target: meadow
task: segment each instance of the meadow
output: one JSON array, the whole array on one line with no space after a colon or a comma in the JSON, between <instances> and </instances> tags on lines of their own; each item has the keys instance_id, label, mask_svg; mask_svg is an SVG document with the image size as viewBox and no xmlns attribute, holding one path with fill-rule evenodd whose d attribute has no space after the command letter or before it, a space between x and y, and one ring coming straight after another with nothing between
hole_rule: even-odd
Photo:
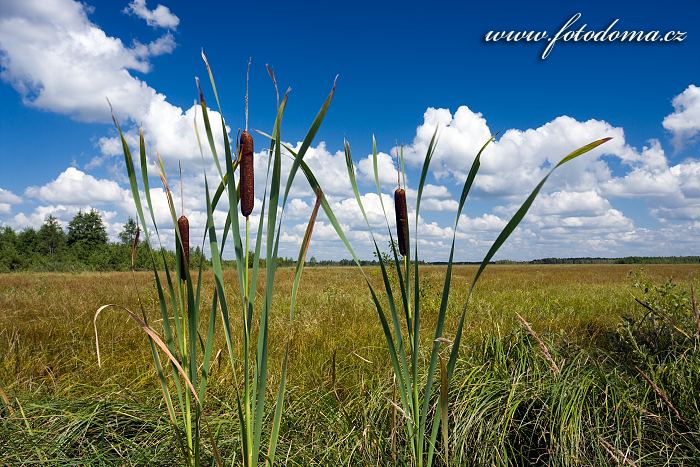
<instances>
[{"instance_id":1,"label":"meadow","mask_svg":"<svg viewBox=\"0 0 700 467\"><path fill-rule=\"evenodd\" d=\"M436 457L437 465L700 465L700 342L690 289L700 290L700 265L493 265L486 269L471 299L459 357L449 391L449 452ZM14 273L0 276L0 465L125 464L173 465L182 463L175 433L169 423L145 334L122 313L106 310L97 318L102 362L98 368L93 320L99 306L112 302L136 310L140 297L152 326L159 331L160 314L153 273ZM276 278L269 325L269 400L273 402L286 342L290 341L287 392L276 463L292 465L392 465L408 463L401 448L406 441L398 420L402 417L386 345L371 297L357 268L306 267L298 294L294 322L287 317L295 269L281 267ZM205 404L206 432L202 437L205 456L213 462L213 448L230 460L240 448L234 387L223 332L217 327ZM440 304L445 266L423 266L419 289L425 328L433 328ZM444 337L451 339L476 266L454 266ZM224 270L227 296L238 297L235 270ZM203 303L211 302L214 280L212 272L204 272ZM382 282L379 268L368 268L370 280L380 290ZM256 293L265 293L265 276L261 272ZM240 329L232 337L241 339Z\"/></svg>"}]
</instances>

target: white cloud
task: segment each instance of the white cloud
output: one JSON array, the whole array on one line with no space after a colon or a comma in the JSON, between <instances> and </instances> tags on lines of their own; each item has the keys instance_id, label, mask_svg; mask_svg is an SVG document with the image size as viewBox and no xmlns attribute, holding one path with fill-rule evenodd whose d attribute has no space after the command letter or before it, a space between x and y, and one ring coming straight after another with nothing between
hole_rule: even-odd
<instances>
[{"instance_id":1,"label":"white cloud","mask_svg":"<svg viewBox=\"0 0 700 467\"><path fill-rule=\"evenodd\" d=\"M19 203L21 202L21 198L9 190L4 189L0 187L0 202L2 202L8 204L14 204Z\"/></svg>"},{"instance_id":2,"label":"white cloud","mask_svg":"<svg viewBox=\"0 0 700 467\"><path fill-rule=\"evenodd\" d=\"M460 217L458 225L458 230L464 231L470 233L475 231L486 232L497 232L501 230L505 227L507 221L493 214L486 213L480 216L472 218L462 214Z\"/></svg>"},{"instance_id":3,"label":"white cloud","mask_svg":"<svg viewBox=\"0 0 700 467\"><path fill-rule=\"evenodd\" d=\"M691 84L680 94L675 97L672 102L674 108L674 112L665 117L663 121L663 126L675 136L677 142L679 143L688 138L691 138L700 132L700 87Z\"/></svg>"},{"instance_id":4,"label":"white cloud","mask_svg":"<svg viewBox=\"0 0 700 467\"><path fill-rule=\"evenodd\" d=\"M383 186L396 188L398 181L398 171L396 167L396 161L394 161L391 155L383 152L377 152L377 172L380 184ZM370 182L375 185L374 168L373 156L371 154L357 162L358 175L366 181Z\"/></svg>"},{"instance_id":5,"label":"white cloud","mask_svg":"<svg viewBox=\"0 0 700 467\"><path fill-rule=\"evenodd\" d=\"M455 211L458 207L458 201L451 199L442 199L444 200L429 198L425 198L421 200L421 211Z\"/></svg>"},{"instance_id":6,"label":"white cloud","mask_svg":"<svg viewBox=\"0 0 700 467\"><path fill-rule=\"evenodd\" d=\"M174 38L172 34L169 32L155 40L146 44L143 44L137 40L134 41L134 51L137 56L145 58L172 53L176 46Z\"/></svg>"},{"instance_id":7,"label":"white cloud","mask_svg":"<svg viewBox=\"0 0 700 467\"><path fill-rule=\"evenodd\" d=\"M52 203L73 205L95 203L122 203L129 193L120 187L116 182L106 179L98 179L73 167L69 167L54 180L42 186L29 186L24 193L29 197Z\"/></svg>"},{"instance_id":8,"label":"white cloud","mask_svg":"<svg viewBox=\"0 0 700 467\"><path fill-rule=\"evenodd\" d=\"M9 0L4 3L0 18L0 38L2 78L12 84L22 96L26 104L39 108L69 115L80 120L110 122L109 111L104 97L108 97L117 105L121 115L135 116L144 114L157 93L144 82L130 75L129 70L148 72L151 66L143 55L125 46L119 38L109 36L89 20L84 5L70 0L47 2L40 0Z\"/></svg>"},{"instance_id":9,"label":"white cloud","mask_svg":"<svg viewBox=\"0 0 700 467\"><path fill-rule=\"evenodd\" d=\"M0 13L0 64L2 68L0 76L19 92L27 105L68 115L81 121L112 123L106 98L110 99L117 114L129 130L129 124L142 123L150 152L159 151L165 162L172 166L179 160L200 158L193 128L194 106L185 111L167 101L165 97L131 72L148 72L151 66L147 59L153 56L171 52L175 46L172 34L168 33L151 43L145 44L135 41L133 48L126 47L119 38L109 36L89 20L85 6L72 0L45 2L38 0L8 0ZM120 141L114 137L102 137L97 144L104 155L121 154ZM219 114L212 110L210 117L217 146L221 151L223 139ZM137 140L133 131L127 133L127 139L133 148ZM199 127L204 139L204 127L200 114Z\"/></svg>"},{"instance_id":10,"label":"white cloud","mask_svg":"<svg viewBox=\"0 0 700 467\"><path fill-rule=\"evenodd\" d=\"M149 10L146 4L146 0L133 0L124 10L125 13L132 14L146 21L149 26L163 28L174 29L178 26L180 21L178 17L172 13L170 9L166 6L159 4L152 10Z\"/></svg>"},{"instance_id":11,"label":"white cloud","mask_svg":"<svg viewBox=\"0 0 700 467\"><path fill-rule=\"evenodd\" d=\"M558 191L553 193L540 195L535 201L531 210L532 213L545 216L573 216L598 215L608 211L611 207L609 201L593 190L581 192Z\"/></svg>"},{"instance_id":12,"label":"white cloud","mask_svg":"<svg viewBox=\"0 0 700 467\"><path fill-rule=\"evenodd\" d=\"M13 205L17 204L22 202L22 199L9 190L0 188L0 214L10 214L12 210ZM0 218L0 224L2 221Z\"/></svg>"},{"instance_id":13,"label":"white cloud","mask_svg":"<svg viewBox=\"0 0 700 467\"><path fill-rule=\"evenodd\" d=\"M504 133L486 149L482 156L481 169L475 183L477 189L488 194L502 196L520 195L529 192L550 167L571 151L594 140L612 135L613 140L562 168L557 176L559 185L579 189L591 188L601 180L610 177L607 165L599 160L601 154L614 154L627 164L639 159L639 155L625 143L623 130L603 121L593 119L582 122L566 116L561 116L537 128L524 130L511 129ZM432 164L432 171L438 177L454 176L461 183L465 178L478 151L492 134L483 115L461 105L453 115L449 110L430 108L424 113L424 122L417 129L413 143L404 148L406 157L415 166L421 165L435 129L439 128L439 138Z\"/></svg>"}]
</instances>

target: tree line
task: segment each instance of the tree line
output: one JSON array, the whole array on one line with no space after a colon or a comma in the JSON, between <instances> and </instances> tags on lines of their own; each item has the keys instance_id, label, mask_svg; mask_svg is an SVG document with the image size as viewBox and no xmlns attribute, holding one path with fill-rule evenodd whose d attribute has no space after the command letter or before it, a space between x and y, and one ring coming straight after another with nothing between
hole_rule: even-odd
<instances>
[{"instance_id":1,"label":"tree line","mask_svg":"<svg viewBox=\"0 0 700 467\"><path fill-rule=\"evenodd\" d=\"M78 212L71 220L65 231L53 214L48 216L40 228L36 229L29 227L17 232L8 226L0 228L0 272L27 271L56 271L67 272L90 271L123 271L132 269L132 248L136 248L134 259L134 267L140 270L152 268L146 242L136 239L138 227L133 219L129 218L118 235L117 242L110 242L106 227L99 213L95 210ZM190 252L190 264L199 264L202 253L198 246ZM163 254L170 268L175 266L175 252L164 248Z\"/></svg>"},{"instance_id":2,"label":"tree line","mask_svg":"<svg viewBox=\"0 0 700 467\"><path fill-rule=\"evenodd\" d=\"M49 215L39 229L29 227L17 232L8 226L0 228L0 272L29 271L51 271L68 272L91 271L126 271L132 268L132 248L136 248L133 267L138 270L152 269L151 259L146 242L137 238L138 226L133 219L129 218L118 235L117 241L110 242L104 222L96 210L78 212L71 220L65 231L54 216ZM569 258L545 258L522 262L503 260L494 263L513 264L638 264L661 263L700 263L700 256L684 256L679 257ZM351 266L355 263L352 259L318 260L313 256L305 263L310 266ZM190 250L190 267L198 267L201 261L205 269L211 266L199 246ZM174 249L163 248L162 254L157 254L159 267L162 268L162 257L172 269L176 261ZM381 253L383 261L388 264L394 261L390 243L387 251ZM292 258L279 257L278 266L294 266L297 262ZM361 260L362 265L377 265L378 259L376 252L374 260ZM235 267L235 261L224 261L225 266ZM261 258L260 264L263 268L265 261ZM479 264L475 263L454 263L459 264ZM249 256L252 263L253 254Z\"/></svg>"}]
</instances>

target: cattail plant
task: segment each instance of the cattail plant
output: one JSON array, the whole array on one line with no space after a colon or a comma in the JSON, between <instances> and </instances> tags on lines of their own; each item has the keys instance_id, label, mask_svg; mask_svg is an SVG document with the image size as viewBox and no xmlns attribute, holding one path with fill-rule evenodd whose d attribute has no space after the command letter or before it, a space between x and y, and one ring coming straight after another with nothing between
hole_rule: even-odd
<instances>
[{"instance_id":1,"label":"cattail plant","mask_svg":"<svg viewBox=\"0 0 700 467\"><path fill-rule=\"evenodd\" d=\"M600 139L577 149L560 160L539 183L500 233L486 254L471 281L466 300L462 306L456 331L449 339L443 335L451 282L457 227L467 197L479 169L481 155L495 135L485 143L476 155L462 189L453 229L453 235L439 310L432 336L427 368L421 367L420 350L421 317L420 274L417 240L411 255L405 204L405 191L400 186L395 193L395 204L400 255L405 255L402 263L394 247L394 267L397 273L400 296L399 302L387 272L387 267L373 233L359 192L349 143L345 141L345 153L348 175L359 207L369 230L379 264L388 305L388 316L376 290L366 273L329 204L322 199L322 206L330 222L345 245L361 272L368 288L383 330L395 378L403 418L406 447L404 463L421 467L433 465L436 453L441 451L442 463L447 465L449 457L448 420L449 382L454 372L470 298L480 276L495 254L524 218L545 182L558 167L606 142L611 138ZM428 147L421 172L417 191L415 211L415 231L417 236L421 199L427 175L437 142L437 128ZM386 214L379 180L376 143L373 139L373 155L374 177L390 240L393 245L393 234ZM302 162L302 169L313 188L321 188L312 172ZM434 397L433 388L436 377L440 378L439 397ZM404 181L403 156L400 152L399 159ZM400 308L404 309L405 323L401 323ZM440 442L442 449L438 450L438 433L442 433ZM446 353L448 357L446 362L442 355Z\"/></svg>"},{"instance_id":2,"label":"cattail plant","mask_svg":"<svg viewBox=\"0 0 700 467\"><path fill-rule=\"evenodd\" d=\"M249 267L248 228L253 199L252 170L253 141L241 138L241 178L237 188L234 173L235 168L223 118L220 123L224 129L225 171L214 196L210 198L208 176L204 174L207 197L207 226L216 290L222 317L222 324L236 381L242 380L242 391L237 393L237 406L239 411L242 464L248 467L257 466L263 457L271 466L274 462L284 401L288 347L283 361L275 408L269 433L267 453L262 453L262 438L268 374L268 327L277 267L277 258L282 219L290 190L296 174L325 116L335 91L335 83L310 127L292 164L280 204L282 144L280 139L281 125L289 92L278 102L277 115L270 140L267 182L260 213L252 263L252 274L249 280ZM228 235L232 236L242 302L242 326L235 326L243 332L242 348L239 352L242 362L234 358L237 352L233 347L232 329L228 300L225 293L222 266L223 247ZM213 212L217 202L225 192L228 197L228 215L220 243L213 219ZM264 231L265 233L265 287L260 308L256 314L256 289ZM200 98L202 114L209 146L216 165L220 165L206 106ZM306 235L297 264L292 294L292 316L301 273L300 265L304 260L308 240ZM238 207L241 203L241 214L245 216L245 253L243 253ZM250 156L249 185L245 186L243 165L246 155ZM221 113L213 75L207 63L210 81ZM243 198L246 190L250 196L250 204L243 210ZM272 69L267 67L278 95L276 81ZM253 345L257 327L257 345ZM317 197L324 199L318 191ZM198 142L199 133L195 126Z\"/></svg>"},{"instance_id":3,"label":"cattail plant","mask_svg":"<svg viewBox=\"0 0 700 467\"><path fill-rule=\"evenodd\" d=\"M234 379L240 429L240 456L230 460L232 464L254 467L261 463L273 465L282 418L289 347L287 343L274 410L270 417L265 413L268 389L268 326L276 274L278 248L283 214L291 187L306 152L311 145L331 103L335 90L335 84L312 123L292 164L280 203L282 144L280 138L281 124L289 93L279 101L269 149L268 174L259 220L252 263L252 277L248 280L248 222L253 206L252 138L246 129L241 138L241 157L234 159L212 72L206 56L202 53L218 107L223 135L225 166L223 171L203 93L197 78L199 104L213 161L220 177L214 192L210 191L208 174L204 171L207 222L201 248L208 241L214 278L213 298L207 313L202 317L202 259L195 279L188 271L189 223L183 214L177 218L163 162L157 159L176 237L176 252L180 259L174 280L167 262L154 214L143 131L139 139L141 178L140 187L130 150L117 119L113 119L121 140L132 195L149 253L156 286L161 317L162 335L148 324L144 307L140 300L142 318L125 308L109 305L102 306L95 315L96 342L100 361L96 320L101 311L112 306L124 310L148 336L153 358L169 418L176 430L186 465L197 466L203 463L223 465L214 435L206 422L202 406L211 371L215 326L222 326ZM241 325L233 323L230 293L225 292L223 274L223 253L228 238L233 241L241 301ZM293 314L303 265L318 207L312 215L300 251L293 287L290 318ZM223 235L214 223L214 212L225 195L229 201ZM260 306L256 307L256 289L261 256L265 262L265 287ZM212 446L212 459L203 459L201 438L205 429ZM150 215L151 224L161 248L152 248L145 215L144 202ZM239 202L246 224L246 254L243 253L239 216ZM240 329L243 335L242 348L234 348L233 333ZM240 186L236 186L235 170L241 164ZM200 144L199 131L195 114L195 136ZM249 169L243 170L243 160L250 160ZM263 428L266 420L272 421L269 430ZM315 190L318 200L324 199L321 191ZM165 271L165 284L161 280L160 269ZM167 359L164 365L159 352L165 353ZM261 253L264 232L266 251ZM268 67L278 95L274 76ZM221 317L218 324L215 316L219 313Z\"/></svg>"}]
</instances>

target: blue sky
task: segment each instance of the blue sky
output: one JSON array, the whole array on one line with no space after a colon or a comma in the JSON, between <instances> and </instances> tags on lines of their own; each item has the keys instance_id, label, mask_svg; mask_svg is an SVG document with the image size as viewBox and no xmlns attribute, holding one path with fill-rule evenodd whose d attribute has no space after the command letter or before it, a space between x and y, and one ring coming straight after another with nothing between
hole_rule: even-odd
<instances>
[{"instance_id":1,"label":"blue sky","mask_svg":"<svg viewBox=\"0 0 700 467\"><path fill-rule=\"evenodd\" d=\"M126 1L4 1L0 14L0 159L0 222L16 228L39 225L50 212L65 222L79 209L93 207L102 211L113 236L132 210L104 96L109 96L130 134L142 122L153 153L158 149L171 171L182 160L192 199L188 215L196 222L202 216L203 192L199 154L193 147L191 103L196 95L193 76L206 76L199 52L203 46L216 74L227 124L234 132L242 124L246 60L253 57L250 87L250 126L268 131L274 115L274 93L263 64L273 65L282 88L292 86L282 137L293 144L301 138L338 73L338 90L310 157L353 241L368 257L367 236L351 199L340 154L343 138L349 138L370 211L379 208L366 168L373 133L379 141L386 193L393 191L390 154L396 142L407 144L409 185L417 182L417 168L424 153L425 135L440 126L441 140L430 181L434 198L420 220L427 258L443 259L454 220L454 200L475 151L492 131L505 131L490 152L458 232L460 259L477 260L550 163L589 140L615 135L613 142L552 180L528 219L505 248L501 257L524 259L546 256L594 256L700 254L700 159L697 134L700 130L699 7L693 2L665 2L649 5L627 2L536 2L503 2L472 7L464 2L427 3L245 3L234 7L225 2ZM617 30L687 31L685 41L665 44L593 43L558 43L545 61L540 58L545 43L484 43L484 34L491 30L545 30L552 35L576 12L583 14L577 24L598 32L618 17ZM312 201L300 182L290 209L283 252L293 255L303 234L304 217ZM348 256L322 222L311 248L316 257Z\"/></svg>"}]
</instances>

